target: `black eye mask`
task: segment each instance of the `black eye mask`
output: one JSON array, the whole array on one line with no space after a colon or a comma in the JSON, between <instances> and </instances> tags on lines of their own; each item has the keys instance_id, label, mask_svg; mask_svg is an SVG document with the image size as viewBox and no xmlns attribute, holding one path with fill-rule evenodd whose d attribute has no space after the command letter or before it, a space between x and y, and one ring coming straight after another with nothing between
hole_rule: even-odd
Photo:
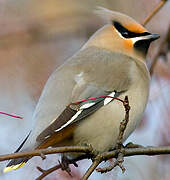
<instances>
[{"instance_id":1,"label":"black eye mask","mask_svg":"<svg viewBox=\"0 0 170 180\"><path fill-rule=\"evenodd\" d=\"M134 32L128 30L124 27L118 22L114 21L115 22L112 22L114 26L117 30L120 34L121 32L121 35L125 38L133 38L147 35L151 35L150 34L149 32L138 33Z\"/></svg>"}]
</instances>

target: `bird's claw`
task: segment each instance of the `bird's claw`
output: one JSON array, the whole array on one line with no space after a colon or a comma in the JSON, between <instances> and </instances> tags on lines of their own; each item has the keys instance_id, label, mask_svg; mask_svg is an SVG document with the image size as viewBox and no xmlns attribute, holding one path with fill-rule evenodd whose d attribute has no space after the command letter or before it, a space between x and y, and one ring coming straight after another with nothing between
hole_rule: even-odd
<instances>
[{"instance_id":1,"label":"bird's claw","mask_svg":"<svg viewBox=\"0 0 170 180\"><path fill-rule=\"evenodd\" d=\"M61 163L59 160L59 164L61 165L61 169L64 171L66 171L72 178L71 171L71 170L69 166L70 162L68 158L67 157L63 155L61 159ZM78 164L74 164L75 166Z\"/></svg>"}]
</instances>

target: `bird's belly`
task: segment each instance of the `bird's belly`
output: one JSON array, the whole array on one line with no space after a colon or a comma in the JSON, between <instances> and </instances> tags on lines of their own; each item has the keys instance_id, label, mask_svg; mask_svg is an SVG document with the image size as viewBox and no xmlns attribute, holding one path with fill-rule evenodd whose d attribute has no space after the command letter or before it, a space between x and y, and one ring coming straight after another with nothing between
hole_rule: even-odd
<instances>
[{"instance_id":1,"label":"bird's belly","mask_svg":"<svg viewBox=\"0 0 170 180\"><path fill-rule=\"evenodd\" d=\"M92 145L96 150L101 151L106 151L115 146L117 138L118 138L120 122L125 118L125 112L124 107L122 103L116 100L115 100L108 104L109 105L104 106L99 110L82 121L75 131L74 136L74 142L76 145L80 145L84 143L87 143ZM131 95L131 91L130 91L125 94L121 95L120 99L124 99L125 95L128 95L129 101L129 103L131 107L129 114L129 122L126 129L124 136L124 140L128 139L127 138L134 130L142 117L146 104L148 95L140 95L139 93Z\"/></svg>"}]
</instances>

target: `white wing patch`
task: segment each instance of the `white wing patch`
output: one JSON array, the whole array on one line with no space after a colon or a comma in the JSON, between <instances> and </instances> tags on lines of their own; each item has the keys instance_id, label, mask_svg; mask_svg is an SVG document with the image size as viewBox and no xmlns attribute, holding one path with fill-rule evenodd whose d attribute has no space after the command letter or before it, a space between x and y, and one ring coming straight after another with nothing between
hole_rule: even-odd
<instances>
[{"instance_id":1,"label":"white wing patch","mask_svg":"<svg viewBox=\"0 0 170 180\"><path fill-rule=\"evenodd\" d=\"M48 135L44 138L46 139L50 137L52 135Z\"/></svg>"},{"instance_id":2,"label":"white wing patch","mask_svg":"<svg viewBox=\"0 0 170 180\"><path fill-rule=\"evenodd\" d=\"M55 130L55 132L57 132L61 130L71 123L72 122L79 116L77 115L80 115L83 110L79 110L70 120L58 129Z\"/></svg>"},{"instance_id":3,"label":"white wing patch","mask_svg":"<svg viewBox=\"0 0 170 180\"><path fill-rule=\"evenodd\" d=\"M112 101L114 99L112 98L105 98L104 103L104 105L106 105ZM107 96L115 97L113 96L115 96L115 92L112 92L112 93Z\"/></svg>"},{"instance_id":4,"label":"white wing patch","mask_svg":"<svg viewBox=\"0 0 170 180\"><path fill-rule=\"evenodd\" d=\"M81 106L79 111L77 111L77 112L69 121L59 128L60 129L55 130L55 132L57 132L61 130L67 126L71 123L81 114L83 110L88 108L94 105L96 103L92 102L94 103L88 103Z\"/></svg>"},{"instance_id":5,"label":"white wing patch","mask_svg":"<svg viewBox=\"0 0 170 180\"><path fill-rule=\"evenodd\" d=\"M72 117L69 121L59 128L53 131L56 132L57 132L68 126L70 124L82 113L84 109L87 109L96 104L95 102L91 102L89 103L83 104L79 109L73 117L72 115ZM104 105L106 105L112 101L113 99L114 98L110 98L108 97L104 99ZM114 97L116 93L117 92L113 92L108 95L109 96ZM51 136L49 135L44 138L46 139L50 137Z\"/></svg>"},{"instance_id":6,"label":"white wing patch","mask_svg":"<svg viewBox=\"0 0 170 180\"><path fill-rule=\"evenodd\" d=\"M96 103L94 102L90 102L92 103L87 103L82 105L79 110L78 112L77 110L77 112L69 121L59 128L60 129L55 130L55 132L57 132L61 130L67 126L71 123L81 114L83 110L88 108L94 105ZM105 98L104 103L104 105L106 105L112 101L114 99L112 98ZM113 92L108 95L114 97L115 93L116 92Z\"/></svg>"},{"instance_id":7,"label":"white wing patch","mask_svg":"<svg viewBox=\"0 0 170 180\"><path fill-rule=\"evenodd\" d=\"M59 128L53 131L56 132L57 132L68 126L70 124L81 114L83 110L88 108L94 105L96 103L92 102L92 103L83 104L79 109L77 112L69 121ZM50 135L48 135L44 138L46 139L50 137Z\"/></svg>"}]
</instances>

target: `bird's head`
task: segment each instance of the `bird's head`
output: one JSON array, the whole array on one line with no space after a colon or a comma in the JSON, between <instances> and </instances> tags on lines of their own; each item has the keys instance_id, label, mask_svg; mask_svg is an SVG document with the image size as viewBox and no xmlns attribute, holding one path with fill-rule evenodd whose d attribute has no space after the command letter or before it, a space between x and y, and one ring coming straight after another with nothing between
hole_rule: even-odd
<instances>
[{"instance_id":1,"label":"bird's head","mask_svg":"<svg viewBox=\"0 0 170 180\"><path fill-rule=\"evenodd\" d=\"M110 23L99 30L95 33L89 41L89 45L93 45L107 49L118 52L126 54L130 56L145 59L150 43L160 37L158 34L154 34L150 33L140 24L130 17L124 14L106 9L104 8L100 8L97 12L101 17L107 19Z\"/></svg>"}]
</instances>

